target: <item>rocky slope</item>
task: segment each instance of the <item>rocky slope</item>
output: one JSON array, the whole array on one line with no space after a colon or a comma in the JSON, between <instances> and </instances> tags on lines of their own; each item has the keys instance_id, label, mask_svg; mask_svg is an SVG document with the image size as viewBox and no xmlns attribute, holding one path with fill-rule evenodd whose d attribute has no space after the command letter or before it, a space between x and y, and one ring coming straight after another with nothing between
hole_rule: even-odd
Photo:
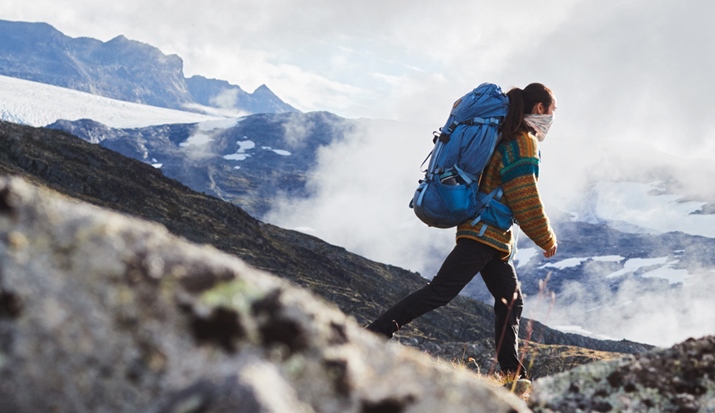
<instances>
[{"instance_id":1,"label":"rocky slope","mask_svg":"<svg viewBox=\"0 0 715 413\"><path fill-rule=\"evenodd\" d=\"M323 300L210 247L194 245L168 233L164 227L93 207L26 184L18 178L0 180L0 410L7 412L154 412L158 413L261 412L269 413L351 412L528 412L525 403L505 390L479 382L465 372L439 366L420 353L398 344L387 345Z\"/></svg>"}]
</instances>

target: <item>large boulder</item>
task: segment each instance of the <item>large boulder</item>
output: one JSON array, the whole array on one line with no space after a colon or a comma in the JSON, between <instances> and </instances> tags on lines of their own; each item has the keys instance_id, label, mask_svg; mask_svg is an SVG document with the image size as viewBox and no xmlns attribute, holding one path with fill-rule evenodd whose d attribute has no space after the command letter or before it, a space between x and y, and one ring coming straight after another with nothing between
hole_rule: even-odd
<instances>
[{"instance_id":1,"label":"large boulder","mask_svg":"<svg viewBox=\"0 0 715 413\"><path fill-rule=\"evenodd\" d=\"M162 226L97 208L31 185L17 178L0 178L0 411L5 412L259 412L529 412L524 402L503 389L484 384L465 371L438 364L425 355L395 343L386 344L332 306L276 277L250 267L237 258L205 245L195 245L172 235Z\"/></svg>"},{"instance_id":2,"label":"large boulder","mask_svg":"<svg viewBox=\"0 0 715 413\"><path fill-rule=\"evenodd\" d=\"M569 371L537 380L530 398L530 403L535 412L653 412L708 413L715 412L715 335L697 339L691 339L667 349L662 349L610 361L581 366Z\"/></svg>"}]
</instances>

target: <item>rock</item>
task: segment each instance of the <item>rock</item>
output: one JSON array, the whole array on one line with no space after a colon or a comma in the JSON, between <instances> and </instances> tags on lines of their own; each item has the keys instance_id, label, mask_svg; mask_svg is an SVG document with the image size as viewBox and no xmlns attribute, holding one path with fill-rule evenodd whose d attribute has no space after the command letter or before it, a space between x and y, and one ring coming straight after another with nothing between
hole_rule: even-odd
<instances>
[{"instance_id":1,"label":"rock","mask_svg":"<svg viewBox=\"0 0 715 413\"><path fill-rule=\"evenodd\" d=\"M526 379L521 379L514 381L508 382L503 386L512 392L516 395L520 397L530 390L532 384L530 380Z\"/></svg>"},{"instance_id":2,"label":"rock","mask_svg":"<svg viewBox=\"0 0 715 413\"><path fill-rule=\"evenodd\" d=\"M0 411L25 412L139 412L171 413L248 411L253 412L528 412L526 404L505 390L483 384L464 371L439 365L418 351L393 343L385 344L335 308L311 294L209 246L192 244L169 233L164 227L101 209L30 185L17 178L1 178L0 183Z\"/></svg>"},{"instance_id":3,"label":"rock","mask_svg":"<svg viewBox=\"0 0 715 413\"><path fill-rule=\"evenodd\" d=\"M709 336L699 339L690 339L669 349L662 349L610 361L581 366L567 372L537 380L531 393L530 403L535 412L578 412L585 411L608 412L711 412L715 411L715 342L715 336Z\"/></svg>"}]
</instances>

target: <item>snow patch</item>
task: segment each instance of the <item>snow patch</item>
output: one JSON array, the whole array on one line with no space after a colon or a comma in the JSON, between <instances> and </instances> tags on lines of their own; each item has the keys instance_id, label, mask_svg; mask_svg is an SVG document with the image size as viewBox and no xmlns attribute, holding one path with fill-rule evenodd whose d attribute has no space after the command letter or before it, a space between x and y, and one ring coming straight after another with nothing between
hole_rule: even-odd
<instances>
[{"instance_id":1,"label":"snow patch","mask_svg":"<svg viewBox=\"0 0 715 413\"><path fill-rule=\"evenodd\" d=\"M623 261L624 257L613 255L607 256L585 257L575 257L569 258L553 263L548 263L541 266L538 268L552 268L563 269L572 267L576 267L589 260L604 262L618 262Z\"/></svg>"},{"instance_id":2,"label":"snow patch","mask_svg":"<svg viewBox=\"0 0 715 413\"><path fill-rule=\"evenodd\" d=\"M516 255L514 259L517 263L516 267L518 268L523 266L527 264L532 258L538 254L537 249L535 248L525 248L523 249L518 249Z\"/></svg>"},{"instance_id":3,"label":"snow patch","mask_svg":"<svg viewBox=\"0 0 715 413\"><path fill-rule=\"evenodd\" d=\"M669 263L667 265L659 268L645 273L640 276L647 278L657 278L664 279L668 280L670 284L685 283L683 282L692 276L686 269L676 269L671 267L679 261L674 261Z\"/></svg>"},{"instance_id":4,"label":"snow patch","mask_svg":"<svg viewBox=\"0 0 715 413\"><path fill-rule=\"evenodd\" d=\"M254 141L248 140L238 141L237 143L239 147L236 153L223 156L224 159L238 161L242 161L248 158L251 154L245 153L249 150L254 149L256 145ZM244 139L246 138L244 135Z\"/></svg>"},{"instance_id":5,"label":"snow patch","mask_svg":"<svg viewBox=\"0 0 715 413\"><path fill-rule=\"evenodd\" d=\"M223 158L227 160L242 161L246 159L250 156L249 154L239 153L235 153L233 154L225 155Z\"/></svg>"},{"instance_id":6,"label":"snow patch","mask_svg":"<svg viewBox=\"0 0 715 413\"><path fill-rule=\"evenodd\" d=\"M250 155L247 154L248 151L256 148L256 143L244 136L245 141L239 141L236 143L240 146L235 154L233 154L224 156L225 159L236 160L243 160ZM292 153L286 150L278 149L274 149L269 146L262 146L261 148L262 150L271 151L279 155L284 156L291 156Z\"/></svg>"},{"instance_id":7,"label":"snow patch","mask_svg":"<svg viewBox=\"0 0 715 413\"><path fill-rule=\"evenodd\" d=\"M286 156L290 156L291 154L291 152L285 150L277 149L273 149L272 147L268 146L264 146L260 149L271 151L279 155Z\"/></svg>"},{"instance_id":8,"label":"snow patch","mask_svg":"<svg viewBox=\"0 0 715 413\"><path fill-rule=\"evenodd\" d=\"M667 263L668 257L660 257L658 258L635 258L627 260L624 264L623 268L620 270L607 275L606 274L606 278L612 278L634 272L643 267L651 266L656 265L663 265Z\"/></svg>"},{"instance_id":9,"label":"snow patch","mask_svg":"<svg viewBox=\"0 0 715 413\"><path fill-rule=\"evenodd\" d=\"M197 132L186 139L187 140L183 142L178 145L182 147L195 146L203 146L212 141L213 141L213 137L208 134L201 132Z\"/></svg>"},{"instance_id":10,"label":"snow patch","mask_svg":"<svg viewBox=\"0 0 715 413\"><path fill-rule=\"evenodd\" d=\"M593 223L608 222L609 226L622 232L635 233L659 233L675 231L681 231L689 234L715 238L715 214L696 214L708 203L700 201L691 201L683 200L680 196L664 193L660 183L612 182L603 181L594 185L588 193L583 195L581 207L569 213L574 215L576 221Z\"/></svg>"},{"instance_id":11,"label":"snow patch","mask_svg":"<svg viewBox=\"0 0 715 413\"><path fill-rule=\"evenodd\" d=\"M198 129L201 131L209 131L217 129L228 129L233 127L246 118L228 118L226 119L211 120L198 123Z\"/></svg>"},{"instance_id":12,"label":"snow patch","mask_svg":"<svg viewBox=\"0 0 715 413\"><path fill-rule=\"evenodd\" d=\"M250 115L251 113L244 111L235 109L227 108L219 108L207 106L191 102L193 103L184 104L183 107L187 110L194 112L197 112L205 114L209 116L213 116L223 118L225 117L230 118L236 118Z\"/></svg>"},{"instance_id":13,"label":"snow patch","mask_svg":"<svg viewBox=\"0 0 715 413\"><path fill-rule=\"evenodd\" d=\"M255 142L254 142L250 140L245 140L243 141L238 141L237 143L239 146L238 153L243 153L247 151L247 150L254 149L256 146Z\"/></svg>"},{"instance_id":14,"label":"snow patch","mask_svg":"<svg viewBox=\"0 0 715 413\"><path fill-rule=\"evenodd\" d=\"M620 262L622 261L626 258L621 256L615 255L609 255L607 256L600 256L591 258L595 261L608 262Z\"/></svg>"},{"instance_id":15,"label":"snow patch","mask_svg":"<svg viewBox=\"0 0 715 413\"><path fill-rule=\"evenodd\" d=\"M538 268L552 268L563 269L572 267L576 267L580 265L589 258L569 258L553 263L547 263Z\"/></svg>"},{"instance_id":16,"label":"snow patch","mask_svg":"<svg viewBox=\"0 0 715 413\"><path fill-rule=\"evenodd\" d=\"M660 267L641 274L642 277L649 278L659 278L668 280L670 284L682 283L691 276L686 269L678 269L672 268L679 262L678 260L668 261L668 257L660 257L656 258L636 258L630 259L624 263L624 267L620 270L606 275L606 278L613 278L634 273L642 268L656 266Z\"/></svg>"}]
</instances>

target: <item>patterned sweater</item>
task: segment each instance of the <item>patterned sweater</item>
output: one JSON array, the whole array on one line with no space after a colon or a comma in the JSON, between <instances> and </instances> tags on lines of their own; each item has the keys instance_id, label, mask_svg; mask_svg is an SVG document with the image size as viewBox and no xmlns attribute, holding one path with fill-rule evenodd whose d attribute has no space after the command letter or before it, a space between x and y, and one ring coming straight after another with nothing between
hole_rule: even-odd
<instances>
[{"instance_id":1,"label":"patterned sweater","mask_svg":"<svg viewBox=\"0 0 715 413\"><path fill-rule=\"evenodd\" d=\"M540 158L537 139L532 134L524 133L512 141L500 143L496 149L494 155L485 169L480 185L480 191L488 193L501 185L504 191L501 201L510 207L521 230L537 245L546 251L556 244L556 237L545 213L543 204L537 186ZM457 239L468 238L487 244L504 253L501 259L508 260L513 248L514 238L511 230L504 231L489 225L483 235L479 235L483 222L472 226L470 220L458 226Z\"/></svg>"}]
</instances>

